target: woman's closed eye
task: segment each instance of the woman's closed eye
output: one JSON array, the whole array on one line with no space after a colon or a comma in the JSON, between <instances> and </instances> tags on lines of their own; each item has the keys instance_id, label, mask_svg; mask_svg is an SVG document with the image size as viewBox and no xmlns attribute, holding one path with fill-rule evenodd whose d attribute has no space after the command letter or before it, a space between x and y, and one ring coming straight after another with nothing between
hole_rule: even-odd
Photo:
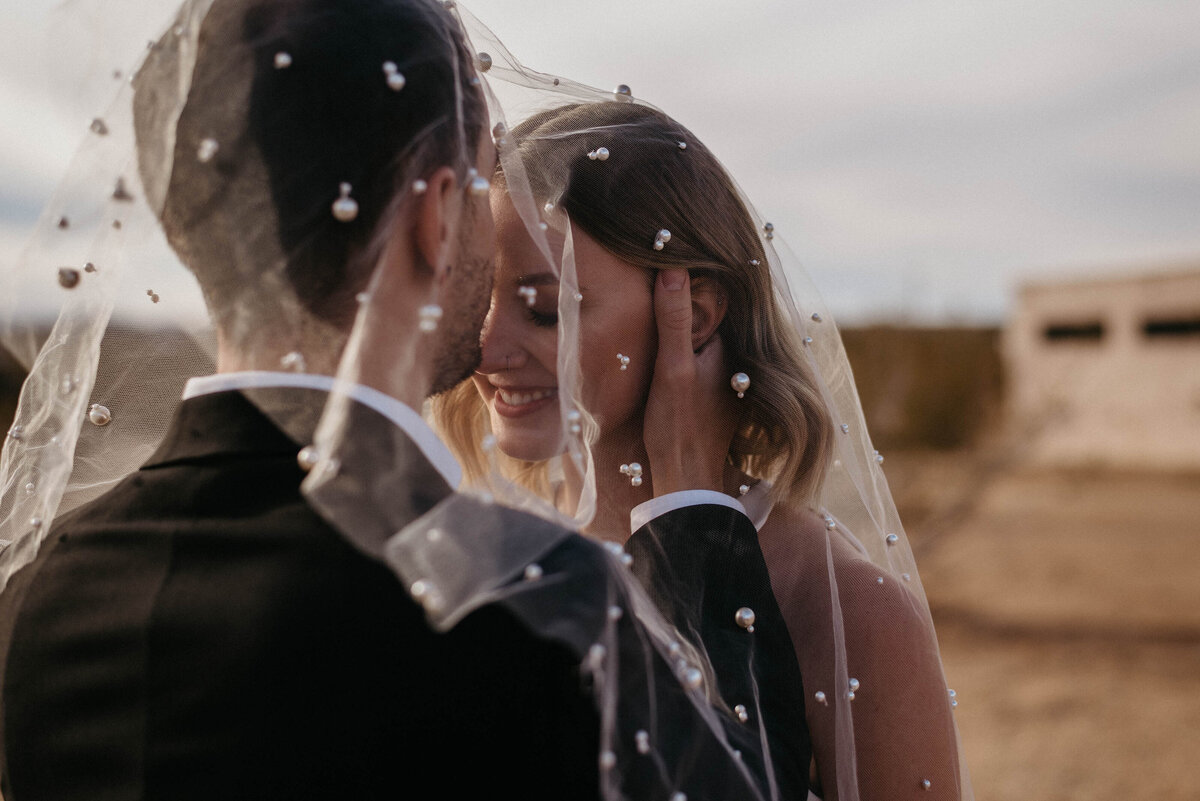
<instances>
[{"instance_id":1,"label":"woman's closed eye","mask_svg":"<svg viewBox=\"0 0 1200 801\"><path fill-rule=\"evenodd\" d=\"M552 327L558 324L558 281L541 280L543 281L531 281L521 286L518 290L521 304L525 309L529 320L535 325L541 327Z\"/></svg>"}]
</instances>

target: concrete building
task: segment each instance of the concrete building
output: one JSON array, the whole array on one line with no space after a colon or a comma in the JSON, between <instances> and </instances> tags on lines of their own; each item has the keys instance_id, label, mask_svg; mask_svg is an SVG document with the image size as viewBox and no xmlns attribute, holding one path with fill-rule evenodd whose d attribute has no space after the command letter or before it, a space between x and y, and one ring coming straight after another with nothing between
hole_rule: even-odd
<instances>
[{"instance_id":1,"label":"concrete building","mask_svg":"<svg viewBox=\"0 0 1200 801\"><path fill-rule=\"evenodd\" d=\"M1013 318L1004 332L1003 348L1008 367L1009 390L1008 405L1018 435L1027 438L1032 461L1055 466L1092 466L1113 468L1200 470L1200 264L1181 269L1134 276L1027 285L1021 289Z\"/></svg>"}]
</instances>

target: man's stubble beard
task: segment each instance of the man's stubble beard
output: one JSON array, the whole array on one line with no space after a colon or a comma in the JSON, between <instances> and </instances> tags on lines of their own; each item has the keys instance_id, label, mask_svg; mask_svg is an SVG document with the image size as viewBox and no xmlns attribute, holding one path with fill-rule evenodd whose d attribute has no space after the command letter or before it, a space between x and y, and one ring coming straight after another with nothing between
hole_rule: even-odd
<instances>
[{"instance_id":1,"label":"man's stubble beard","mask_svg":"<svg viewBox=\"0 0 1200 801\"><path fill-rule=\"evenodd\" d=\"M482 360L481 331L491 300L491 279L494 269L490 255L461 262L457 268L461 282L450 290L470 297L470 305L444 317L439 327L442 334L438 351L433 362L434 374L429 395L434 396L450 390L473 374Z\"/></svg>"}]
</instances>

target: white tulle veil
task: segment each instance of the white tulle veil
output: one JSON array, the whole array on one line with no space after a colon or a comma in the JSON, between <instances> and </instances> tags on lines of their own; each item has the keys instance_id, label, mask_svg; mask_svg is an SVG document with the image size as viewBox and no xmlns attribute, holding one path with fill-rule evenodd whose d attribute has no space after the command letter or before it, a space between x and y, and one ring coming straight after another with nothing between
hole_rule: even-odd
<instances>
[{"instance_id":1,"label":"white tulle veil","mask_svg":"<svg viewBox=\"0 0 1200 801\"><path fill-rule=\"evenodd\" d=\"M368 175L330 175L325 195L301 198L334 250L355 253L360 270L347 324L324 286L298 289L287 268L296 250L312 246L305 233L287 232L269 192L272 176L246 111L253 91L273 91L304 76L305 50L252 37L226 61L196 74L196 58L204 35L226 35L236 24L213 17L221 0L146 3L129 0L83 0L66 6L53 24L92 34L77 86L90 122L80 149L18 262L0 271L0 341L30 370L0 464L0 583L32 559L55 519L98 496L142 465L162 438L187 378L214 371L217 339L200 289L179 253L225 264L243 302L231 306L225 330L241 332L245 350L265 347L256 337L263 316L282 322L269 352L281 372L323 369L340 379L323 410L264 408L285 431L302 426L300 418L319 416L305 489L314 507L353 541L373 508L389 508L388 464L366 463L349 387L359 385L402 398L417 358L393 338L397 290L381 268L393 220L418 196L429 160L402 160L384 187ZM604 501L595 488L597 422L585 399L571 216L553 205L565 179L522 149L522 124L538 114L571 104L645 104L629 93L595 89L526 68L459 4L412 3L439 41L455 74L430 77L452 88L452 115L412 136L413 152L436 152L455 175L462 192L452 236L466 235L487 200L490 176L477 160L479 137L493 137L503 184L546 264L559 278L558 370L562 457L582 476L581 489L566 506L515 474L490 441L486 421L455 433L473 443L482 467L464 487L467 504L402 527L385 556L428 611L431 624L446 629L479 605L534 591L536 581L516 582L561 535L515 537L482 551L459 540L444 514L466 515L475 527L498 525L503 509L515 508L553 525L584 529ZM744 197L779 308L833 424L830 455L808 502L826 518L828 625L837 647L822 704L835 721L838 798L862 798L855 776L873 756L856 745L856 714L863 714L848 698L854 666L847 664L835 550L848 544L871 573L897 584L928 631L934 663L941 667L917 570L868 431L836 325L796 257ZM645 650L673 663L698 718L737 763L725 734L732 705L716 696L702 644L681 639L631 578L619 547L606 552L612 568L611 602L584 661L602 717L602 788L605 798L627 797L625 781L639 760L658 754L660 728L632 721L655 710L654 673L622 661L621 626L634 626ZM380 56L371 74L345 76L347 91L373 91L386 97L419 91L431 68L400 51ZM656 765L663 789L684 786L688 767L686 750ZM743 772L745 797L772 797L774 788L751 760ZM453 304L436 293L408 299L412 327L429 318L422 307ZM596 140L580 157L604 147L602 128L559 131L564 142ZM348 340L340 358L323 366L316 344L340 336ZM331 489L344 475L372 477L354 485L354 503ZM957 798L971 795L961 759L951 779ZM189 202L173 210L167 200L186 181ZM480 101L491 114L487 130L472 130ZM349 199L356 206L357 223L336 217ZM208 120L187 119L188 108L213 109ZM910 786L924 792L919 765Z\"/></svg>"}]
</instances>

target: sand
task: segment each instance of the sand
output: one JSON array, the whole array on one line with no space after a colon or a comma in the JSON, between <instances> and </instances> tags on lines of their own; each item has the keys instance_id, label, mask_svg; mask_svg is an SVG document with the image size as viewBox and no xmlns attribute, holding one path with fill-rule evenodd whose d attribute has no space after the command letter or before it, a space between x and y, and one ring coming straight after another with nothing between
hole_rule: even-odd
<instances>
[{"instance_id":1,"label":"sand","mask_svg":"<svg viewBox=\"0 0 1200 801\"><path fill-rule=\"evenodd\" d=\"M891 454L886 467L914 546L939 631L948 682L959 694L957 715L976 794L980 800L1119 799L1200 799L1200 476L1022 469L1013 459L954 452L950 454Z\"/></svg>"}]
</instances>

